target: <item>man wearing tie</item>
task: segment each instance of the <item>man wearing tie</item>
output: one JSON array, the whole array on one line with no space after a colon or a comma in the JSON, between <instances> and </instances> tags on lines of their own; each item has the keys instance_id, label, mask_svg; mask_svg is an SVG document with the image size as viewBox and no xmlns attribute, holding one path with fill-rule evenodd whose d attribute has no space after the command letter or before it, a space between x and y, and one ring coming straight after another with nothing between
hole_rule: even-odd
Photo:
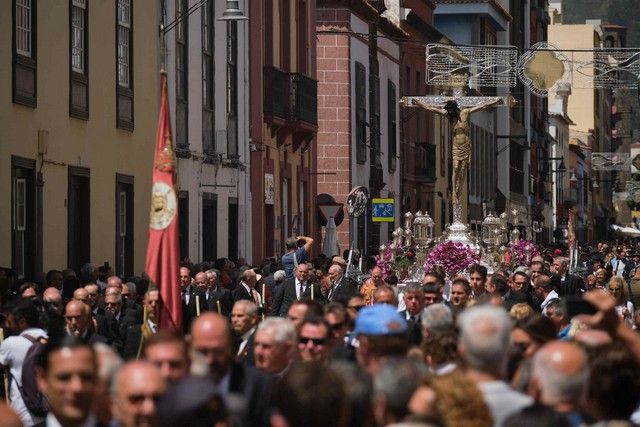
<instances>
[{"instance_id":1,"label":"man wearing tie","mask_svg":"<svg viewBox=\"0 0 640 427\"><path fill-rule=\"evenodd\" d=\"M328 274L329 278L332 283L327 295L327 299L331 302L341 302L346 304L350 297L358 293L358 288L355 282L344 276L344 272L343 267L337 264L333 264L329 269Z\"/></svg>"},{"instance_id":2,"label":"man wearing tie","mask_svg":"<svg viewBox=\"0 0 640 427\"><path fill-rule=\"evenodd\" d=\"M186 335L190 329L192 321L196 318L198 313L196 301L196 295L199 295L200 305L200 311L205 310L204 299L204 295L196 289L196 287L192 284L191 275L191 270L187 267L181 267L180 271L181 285L181 293L183 316L183 331Z\"/></svg>"},{"instance_id":3,"label":"man wearing tie","mask_svg":"<svg viewBox=\"0 0 640 427\"><path fill-rule=\"evenodd\" d=\"M611 271L612 275L620 277L624 277L625 267L626 269L625 251L622 247L618 247L615 255L610 261Z\"/></svg>"},{"instance_id":4,"label":"man wearing tie","mask_svg":"<svg viewBox=\"0 0 640 427\"><path fill-rule=\"evenodd\" d=\"M552 278L552 283L556 291L561 298L571 295L577 295L585 291L585 287L581 278L568 273L568 259L563 257L555 257L553 263L553 267L557 273Z\"/></svg>"},{"instance_id":5,"label":"man wearing tie","mask_svg":"<svg viewBox=\"0 0 640 427\"><path fill-rule=\"evenodd\" d=\"M231 322L236 344L236 361L254 366L253 346L256 328L258 321L258 306L251 301L242 299L236 302L233 306L231 317Z\"/></svg>"},{"instance_id":6,"label":"man wearing tie","mask_svg":"<svg viewBox=\"0 0 640 427\"><path fill-rule=\"evenodd\" d=\"M232 293L232 297L234 303L240 300L249 300L255 303L257 306L261 306L261 297L257 290L255 289L257 282L261 276L259 276L251 269L246 269L241 276L242 280L240 283Z\"/></svg>"},{"instance_id":7,"label":"man wearing tie","mask_svg":"<svg viewBox=\"0 0 640 427\"><path fill-rule=\"evenodd\" d=\"M408 336L409 340L412 345L419 345L422 340L422 327L421 318L425 303L425 295L423 287L418 284L408 284L403 291L404 299L406 310L401 311L400 315L404 317L407 321L408 327Z\"/></svg>"},{"instance_id":8,"label":"man wearing tie","mask_svg":"<svg viewBox=\"0 0 640 427\"><path fill-rule=\"evenodd\" d=\"M324 303L324 298L320 290L319 284L309 284L309 269L306 263L301 263L294 270L294 278L285 280L281 291L274 296L272 308L272 315L276 316L285 317L293 301L298 300L302 298L306 298Z\"/></svg>"},{"instance_id":9,"label":"man wearing tie","mask_svg":"<svg viewBox=\"0 0 640 427\"><path fill-rule=\"evenodd\" d=\"M207 310L217 312L223 316L229 316L232 308L232 296L230 290L218 285L217 274L215 270L211 269L211 270L206 271L207 284L207 288L205 292L205 301Z\"/></svg>"}]
</instances>

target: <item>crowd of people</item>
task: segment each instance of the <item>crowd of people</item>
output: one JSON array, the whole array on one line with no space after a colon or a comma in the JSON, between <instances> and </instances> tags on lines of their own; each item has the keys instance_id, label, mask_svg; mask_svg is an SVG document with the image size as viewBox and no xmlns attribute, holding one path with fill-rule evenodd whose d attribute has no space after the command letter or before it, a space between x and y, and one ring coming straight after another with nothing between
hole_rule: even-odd
<instances>
[{"instance_id":1,"label":"crowd of people","mask_svg":"<svg viewBox=\"0 0 640 427\"><path fill-rule=\"evenodd\" d=\"M33 282L15 281L7 274L0 275L0 297L4 337L0 346L0 365L5 371L4 391L7 405L0 403L0 426L291 426L440 426L444 427L633 425L640 419L640 311L635 312L635 281L640 281L640 256L632 248L601 245L585 252L572 272L561 250L534 257L528 265L512 265L490 272L478 263L459 276L447 277L439 268L425 273L422 283L399 283L396 276L383 277L383 269L364 261L365 281L354 280L343 256L310 258L314 243L310 237L299 236L286 241L287 252L278 259L268 259L258 266L249 266L242 260L220 259L195 265L185 261L176 280L182 299L183 331L158 328L159 292L144 276L122 279L105 266L86 265L79 271L54 269Z\"/></svg>"}]
</instances>

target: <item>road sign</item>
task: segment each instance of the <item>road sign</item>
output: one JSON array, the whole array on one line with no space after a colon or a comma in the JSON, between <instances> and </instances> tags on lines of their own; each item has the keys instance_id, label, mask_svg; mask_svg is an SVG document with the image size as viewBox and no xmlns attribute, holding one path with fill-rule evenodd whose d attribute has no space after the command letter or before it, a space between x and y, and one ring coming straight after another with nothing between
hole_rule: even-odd
<instances>
[{"instance_id":1,"label":"road sign","mask_svg":"<svg viewBox=\"0 0 640 427\"><path fill-rule=\"evenodd\" d=\"M372 222L395 222L395 200L392 198L373 198L372 201Z\"/></svg>"}]
</instances>

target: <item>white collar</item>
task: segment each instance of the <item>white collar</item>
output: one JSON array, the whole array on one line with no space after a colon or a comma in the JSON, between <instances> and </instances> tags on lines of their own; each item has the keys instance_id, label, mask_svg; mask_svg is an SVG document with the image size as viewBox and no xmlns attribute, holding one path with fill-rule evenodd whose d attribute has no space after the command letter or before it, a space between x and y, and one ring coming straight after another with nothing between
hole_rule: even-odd
<instances>
[{"instance_id":1,"label":"white collar","mask_svg":"<svg viewBox=\"0 0 640 427\"><path fill-rule=\"evenodd\" d=\"M253 326L251 329L244 333L241 337L243 341L244 341L248 340L251 335L253 334L256 329L256 326Z\"/></svg>"},{"instance_id":2,"label":"white collar","mask_svg":"<svg viewBox=\"0 0 640 427\"><path fill-rule=\"evenodd\" d=\"M556 291L552 289L549 293L544 300L541 305L541 309L543 309L544 310L551 300L560 298Z\"/></svg>"}]
</instances>

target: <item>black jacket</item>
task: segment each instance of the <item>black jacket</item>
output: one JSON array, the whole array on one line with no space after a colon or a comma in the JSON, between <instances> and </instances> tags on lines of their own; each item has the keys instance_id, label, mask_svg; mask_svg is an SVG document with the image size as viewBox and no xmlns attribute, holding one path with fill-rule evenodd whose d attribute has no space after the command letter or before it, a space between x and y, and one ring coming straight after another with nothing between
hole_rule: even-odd
<instances>
[{"instance_id":1,"label":"black jacket","mask_svg":"<svg viewBox=\"0 0 640 427\"><path fill-rule=\"evenodd\" d=\"M281 287L280 292L274 293L272 308L272 315L275 316L286 317L289 309L292 304L297 298L295 278L285 280ZM311 291L312 286L308 283L302 297L319 301L321 303L325 303L325 298L322 293L318 284L313 284L313 297Z\"/></svg>"},{"instance_id":2,"label":"black jacket","mask_svg":"<svg viewBox=\"0 0 640 427\"><path fill-rule=\"evenodd\" d=\"M209 294L207 299L207 292L205 292L205 296L206 306L207 310L211 311L218 312L218 306L217 301L221 302L220 303L220 311L222 316L230 316L233 304L231 291L218 285L215 291L209 290Z\"/></svg>"}]
</instances>

